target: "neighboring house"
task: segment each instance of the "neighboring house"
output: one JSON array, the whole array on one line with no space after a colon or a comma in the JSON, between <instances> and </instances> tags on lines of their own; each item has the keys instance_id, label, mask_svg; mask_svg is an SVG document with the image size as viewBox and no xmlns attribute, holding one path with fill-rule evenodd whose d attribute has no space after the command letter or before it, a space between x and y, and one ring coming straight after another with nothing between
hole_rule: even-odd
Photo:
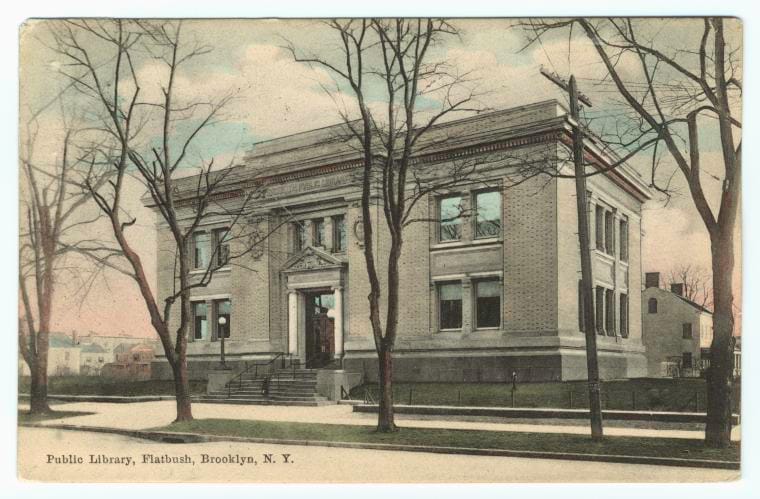
<instances>
[{"instance_id":1,"label":"neighboring house","mask_svg":"<svg viewBox=\"0 0 760 499\"><path fill-rule=\"evenodd\" d=\"M102 376L122 379L141 380L151 379L151 364L155 356L154 350L152 345L144 344L139 344L123 343L116 346L113 351L114 361L103 365Z\"/></svg>"},{"instance_id":2,"label":"neighboring house","mask_svg":"<svg viewBox=\"0 0 760 499\"><path fill-rule=\"evenodd\" d=\"M88 344L80 345L80 359L81 365L80 370L83 375L95 376L100 375L102 369L105 364L113 361L113 354L101 346L96 343L92 343Z\"/></svg>"},{"instance_id":3,"label":"neighboring house","mask_svg":"<svg viewBox=\"0 0 760 499\"><path fill-rule=\"evenodd\" d=\"M132 337L124 335L100 335L93 333L89 333L75 337L78 345L97 344L108 352L113 352L116 347L124 343L135 345L146 342L146 338L136 337Z\"/></svg>"},{"instance_id":4,"label":"neighboring house","mask_svg":"<svg viewBox=\"0 0 760 499\"><path fill-rule=\"evenodd\" d=\"M420 221L406 226L400 266L400 307L393 376L398 381L506 381L516 372L520 380L582 379L586 378L585 337L579 315L580 256L578 246L575 186L573 180L539 175L513 186L519 160L571 172L571 163L557 164L556 151L569 152L572 129L566 111L557 101L547 101L437 124L422 141L417 161L431 165L427 172L446 183L453 164L476 164L478 180L452 189L438 189L415 204L411 219ZM255 177L267 187L257 199L256 229L268 237L253 251L236 247L248 238L226 239L230 220L220 215L209 219L193 234L190 257L198 279L213 259L221 266L208 286L193 288L188 353L190 376L196 379L219 364L220 344L224 337L227 364L242 366L245 361L271 359L280 352L310 368L361 372L369 382L377 379L377 354L369 322L368 283L363 248L359 147L345 138L346 125L336 125L255 144L239 166L234 167L213 199L234 206ZM599 366L603 378L645 376L646 360L641 339L641 205L652 196L646 182L625 164L614 171L588 177L591 243L597 301ZM158 223L158 299L176 292L175 243L166 225ZM179 217L191 219L198 177L187 177L176 181ZM383 267L387 261L388 237L380 204L374 206L377 263ZM587 159L601 169L615 161L593 137L585 142ZM153 366L156 377L171 378L169 365L163 358ZM246 253L235 265L227 265L227 254ZM172 307L171 324L178 325L180 306Z\"/></svg>"},{"instance_id":5,"label":"neighboring house","mask_svg":"<svg viewBox=\"0 0 760 499\"><path fill-rule=\"evenodd\" d=\"M660 288L659 273L646 273L646 286L642 294L642 333L647 356L648 374L653 377L674 376L686 376L691 377L700 376L709 365L709 349L712 341L713 321L712 311L684 297L684 284L672 284L670 290Z\"/></svg>"},{"instance_id":6,"label":"neighboring house","mask_svg":"<svg viewBox=\"0 0 760 499\"><path fill-rule=\"evenodd\" d=\"M48 376L59 376L76 375L80 374L80 349L75 343L72 337L59 333L51 333L49 337L48 366ZM19 356L19 370L21 375L26 376L30 376L30 371L25 361Z\"/></svg>"}]
</instances>

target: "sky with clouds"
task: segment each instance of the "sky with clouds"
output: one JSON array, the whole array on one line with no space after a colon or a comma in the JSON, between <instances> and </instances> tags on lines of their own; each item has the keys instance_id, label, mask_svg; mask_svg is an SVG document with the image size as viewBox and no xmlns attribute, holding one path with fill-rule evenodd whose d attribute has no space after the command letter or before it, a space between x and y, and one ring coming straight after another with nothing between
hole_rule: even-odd
<instances>
[{"instance_id":1,"label":"sky with clouds","mask_svg":"<svg viewBox=\"0 0 760 499\"><path fill-rule=\"evenodd\" d=\"M336 84L332 75L324 69L295 62L284 46L291 44L303 53L335 54L336 38L319 20L196 20L183 24L183 40L214 49L184 67L176 82L178 100L213 99L226 95L235 95L219 123L199 137L190 153L191 160L201 161L216 157L229 162L240 158L255 142L338 123L340 108L353 110L350 93ZM613 120L619 107L609 85L594 85L605 73L595 53L578 33L563 32L526 47L526 31L513 26L513 20L455 20L461 36L434 47L430 57L444 60L461 72L468 72L479 94L479 106L494 110L554 98L564 102L566 97L538 72L541 66L563 75L575 73L581 88L595 103L588 114L601 120ZM679 193L667 203L657 198L644 207L643 271L667 271L678 263L691 262L709 269L709 245L707 235L678 174L672 184ZM64 331L79 329L108 333L150 335L150 327L135 285L119 275L107 275L83 301L67 290L58 301L58 313L54 328ZM62 62L48 49L44 23L33 22L21 31L21 115L55 94L62 82L56 75ZM142 187L134 182L128 187L132 201L129 209L139 217L132 237L145 256L149 270L155 266L155 239L152 215L139 205ZM648 35L669 44L690 43L701 35L701 21L671 20L654 25ZM160 99L159 83L166 77L160 64L144 58L136 69L145 101ZM720 172L720 155L714 131L707 122L703 139L705 169ZM55 160L56 129L55 116L50 116L41 126L50 161ZM621 61L620 68L625 78L635 80L640 76L634 61ZM706 191L716 200L720 184L708 177L705 181ZM740 25L730 25L730 41L737 46L741 37ZM631 162L647 177L648 157ZM380 91L371 93L375 105L383 103ZM662 171L672 168L665 157Z\"/></svg>"}]
</instances>

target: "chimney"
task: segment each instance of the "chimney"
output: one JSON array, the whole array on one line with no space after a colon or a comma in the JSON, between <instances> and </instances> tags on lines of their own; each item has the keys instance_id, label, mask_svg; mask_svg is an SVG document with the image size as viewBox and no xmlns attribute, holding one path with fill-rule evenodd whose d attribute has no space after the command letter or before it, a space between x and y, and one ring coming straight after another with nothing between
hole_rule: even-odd
<instances>
[{"instance_id":1,"label":"chimney","mask_svg":"<svg viewBox=\"0 0 760 499\"><path fill-rule=\"evenodd\" d=\"M682 283L671 283L670 288L671 292L675 294L680 296L684 296L684 284Z\"/></svg>"},{"instance_id":2,"label":"chimney","mask_svg":"<svg viewBox=\"0 0 760 499\"><path fill-rule=\"evenodd\" d=\"M659 280L660 276L659 272L647 272L645 275L645 288L655 287L655 288L659 287Z\"/></svg>"}]
</instances>

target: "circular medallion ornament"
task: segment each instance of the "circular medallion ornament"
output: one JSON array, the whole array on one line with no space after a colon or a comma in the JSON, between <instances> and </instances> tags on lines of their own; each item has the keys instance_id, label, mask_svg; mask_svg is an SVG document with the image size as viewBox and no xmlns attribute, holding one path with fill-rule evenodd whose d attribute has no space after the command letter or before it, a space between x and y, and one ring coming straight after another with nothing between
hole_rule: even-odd
<instances>
[{"instance_id":1,"label":"circular medallion ornament","mask_svg":"<svg viewBox=\"0 0 760 499\"><path fill-rule=\"evenodd\" d=\"M354 223L353 228L354 234L356 238L359 245L362 245L364 241L364 227L363 220L360 218Z\"/></svg>"}]
</instances>

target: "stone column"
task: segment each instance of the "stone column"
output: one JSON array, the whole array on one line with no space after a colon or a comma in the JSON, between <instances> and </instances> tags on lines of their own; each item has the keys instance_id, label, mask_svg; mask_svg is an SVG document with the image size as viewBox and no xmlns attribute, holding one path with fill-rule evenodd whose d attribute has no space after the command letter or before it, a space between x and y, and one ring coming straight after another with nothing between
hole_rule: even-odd
<instances>
[{"instance_id":1,"label":"stone column","mask_svg":"<svg viewBox=\"0 0 760 499\"><path fill-rule=\"evenodd\" d=\"M304 239L304 248L308 246L313 246L314 242L313 233L313 229L311 220L304 220L303 223L304 228L303 228L305 236Z\"/></svg>"},{"instance_id":2,"label":"stone column","mask_svg":"<svg viewBox=\"0 0 760 499\"><path fill-rule=\"evenodd\" d=\"M342 357L343 353L343 304L342 287L334 287L334 307L335 311L334 336L334 343L335 357L338 358Z\"/></svg>"},{"instance_id":3,"label":"stone column","mask_svg":"<svg viewBox=\"0 0 760 499\"><path fill-rule=\"evenodd\" d=\"M473 292L472 280L468 277L462 278L462 334L468 334L473 331L475 318L474 317Z\"/></svg>"},{"instance_id":4,"label":"stone column","mask_svg":"<svg viewBox=\"0 0 760 499\"><path fill-rule=\"evenodd\" d=\"M334 248L333 235L333 218L330 216L325 216L324 219L324 234L323 245L326 252L332 253Z\"/></svg>"},{"instance_id":5,"label":"stone column","mask_svg":"<svg viewBox=\"0 0 760 499\"><path fill-rule=\"evenodd\" d=\"M298 297L296 291L289 291L288 296L288 353L292 355L298 355Z\"/></svg>"}]
</instances>

